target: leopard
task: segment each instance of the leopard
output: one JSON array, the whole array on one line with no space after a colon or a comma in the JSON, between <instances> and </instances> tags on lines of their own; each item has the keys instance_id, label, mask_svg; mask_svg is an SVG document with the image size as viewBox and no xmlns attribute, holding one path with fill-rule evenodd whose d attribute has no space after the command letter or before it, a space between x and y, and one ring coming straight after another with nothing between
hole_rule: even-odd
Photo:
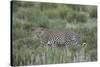
<instances>
[{"instance_id":1,"label":"leopard","mask_svg":"<svg viewBox=\"0 0 100 67\"><path fill-rule=\"evenodd\" d=\"M72 31L69 31L65 30L67 31L57 30L50 30L45 28L39 27L34 27L36 28L32 28L33 33L34 33L39 40L40 42L43 46L54 47L67 47L73 45L78 45L76 46L80 45L80 41L81 43L79 35Z\"/></svg>"}]
</instances>

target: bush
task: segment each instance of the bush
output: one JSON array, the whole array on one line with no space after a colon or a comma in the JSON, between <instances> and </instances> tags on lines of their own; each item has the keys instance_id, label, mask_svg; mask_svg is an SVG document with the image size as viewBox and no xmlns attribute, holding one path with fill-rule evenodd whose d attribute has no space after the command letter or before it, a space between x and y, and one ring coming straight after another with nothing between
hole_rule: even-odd
<instances>
[{"instance_id":1,"label":"bush","mask_svg":"<svg viewBox=\"0 0 100 67\"><path fill-rule=\"evenodd\" d=\"M64 30L67 22L66 21L66 20L57 19L55 20L51 20L49 23L49 28L51 29L55 29Z\"/></svg>"},{"instance_id":2,"label":"bush","mask_svg":"<svg viewBox=\"0 0 100 67\"><path fill-rule=\"evenodd\" d=\"M89 18L87 13L79 12L81 13L77 14L76 18L77 22L87 22L88 21L88 17Z\"/></svg>"},{"instance_id":3,"label":"bush","mask_svg":"<svg viewBox=\"0 0 100 67\"><path fill-rule=\"evenodd\" d=\"M90 11L90 17L93 18L97 18L97 8L96 7Z\"/></svg>"},{"instance_id":4,"label":"bush","mask_svg":"<svg viewBox=\"0 0 100 67\"><path fill-rule=\"evenodd\" d=\"M52 9L47 10L43 11L43 12L48 18L53 19L59 18L59 12L58 12L54 9L50 10Z\"/></svg>"}]
</instances>

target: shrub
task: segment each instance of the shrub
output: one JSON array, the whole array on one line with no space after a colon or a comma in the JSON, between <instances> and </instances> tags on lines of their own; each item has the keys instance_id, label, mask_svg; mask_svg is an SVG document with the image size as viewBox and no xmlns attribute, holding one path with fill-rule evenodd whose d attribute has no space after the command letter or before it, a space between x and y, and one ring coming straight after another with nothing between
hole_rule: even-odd
<instances>
[{"instance_id":1,"label":"shrub","mask_svg":"<svg viewBox=\"0 0 100 67\"><path fill-rule=\"evenodd\" d=\"M88 14L86 13L80 12L77 16L77 18L76 16L77 21L82 22L87 22L88 20Z\"/></svg>"},{"instance_id":2,"label":"shrub","mask_svg":"<svg viewBox=\"0 0 100 67\"><path fill-rule=\"evenodd\" d=\"M90 17L93 18L97 18L97 8L96 7L90 11Z\"/></svg>"}]
</instances>

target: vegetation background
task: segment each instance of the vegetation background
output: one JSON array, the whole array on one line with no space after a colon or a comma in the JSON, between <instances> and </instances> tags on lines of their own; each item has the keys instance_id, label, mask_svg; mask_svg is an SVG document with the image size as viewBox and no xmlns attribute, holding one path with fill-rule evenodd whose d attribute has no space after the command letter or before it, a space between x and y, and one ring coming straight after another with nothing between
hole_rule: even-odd
<instances>
[{"instance_id":1,"label":"vegetation background","mask_svg":"<svg viewBox=\"0 0 100 67\"><path fill-rule=\"evenodd\" d=\"M12 64L13 66L20 65L31 65L48 64L65 63L81 62L96 61L97 59L97 8L96 6L88 5L81 5L65 4L49 3L45 3L21 1L12 1L11 4L12 4L11 8L12 8L12 45ZM81 38L81 43L82 47L80 51L76 50L78 49L70 48L67 52L61 49L57 48L50 48L40 47L40 43L38 39L34 39L33 33L32 32L32 28L35 27L41 27L49 29L54 29L65 30L67 29L76 32ZM85 47L84 45L85 43Z\"/></svg>"}]
</instances>

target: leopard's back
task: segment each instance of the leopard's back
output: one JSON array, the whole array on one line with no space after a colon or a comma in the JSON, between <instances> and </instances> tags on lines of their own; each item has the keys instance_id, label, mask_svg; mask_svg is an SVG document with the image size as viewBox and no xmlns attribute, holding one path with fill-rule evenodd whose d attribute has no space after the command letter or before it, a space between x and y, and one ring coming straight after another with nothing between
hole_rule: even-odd
<instances>
[{"instance_id":1,"label":"leopard's back","mask_svg":"<svg viewBox=\"0 0 100 67\"><path fill-rule=\"evenodd\" d=\"M63 46L74 45L78 45L80 42L80 40L77 34L73 32L68 32L70 31L66 32L62 32L64 31L60 32L62 31L58 32L50 32L49 36L48 37L48 44L47 42L48 45L57 46Z\"/></svg>"},{"instance_id":2,"label":"leopard's back","mask_svg":"<svg viewBox=\"0 0 100 67\"><path fill-rule=\"evenodd\" d=\"M80 39L78 35L79 34L74 33L76 32L68 31L59 31L53 30L53 31L48 29L44 29L38 28L40 29L37 28L34 32L36 31L37 33L36 34L40 36L39 37L41 44L46 45L44 46L49 46L53 47L62 46L75 45L81 44L80 43ZM38 34L38 33L39 33L40 34Z\"/></svg>"}]
</instances>

